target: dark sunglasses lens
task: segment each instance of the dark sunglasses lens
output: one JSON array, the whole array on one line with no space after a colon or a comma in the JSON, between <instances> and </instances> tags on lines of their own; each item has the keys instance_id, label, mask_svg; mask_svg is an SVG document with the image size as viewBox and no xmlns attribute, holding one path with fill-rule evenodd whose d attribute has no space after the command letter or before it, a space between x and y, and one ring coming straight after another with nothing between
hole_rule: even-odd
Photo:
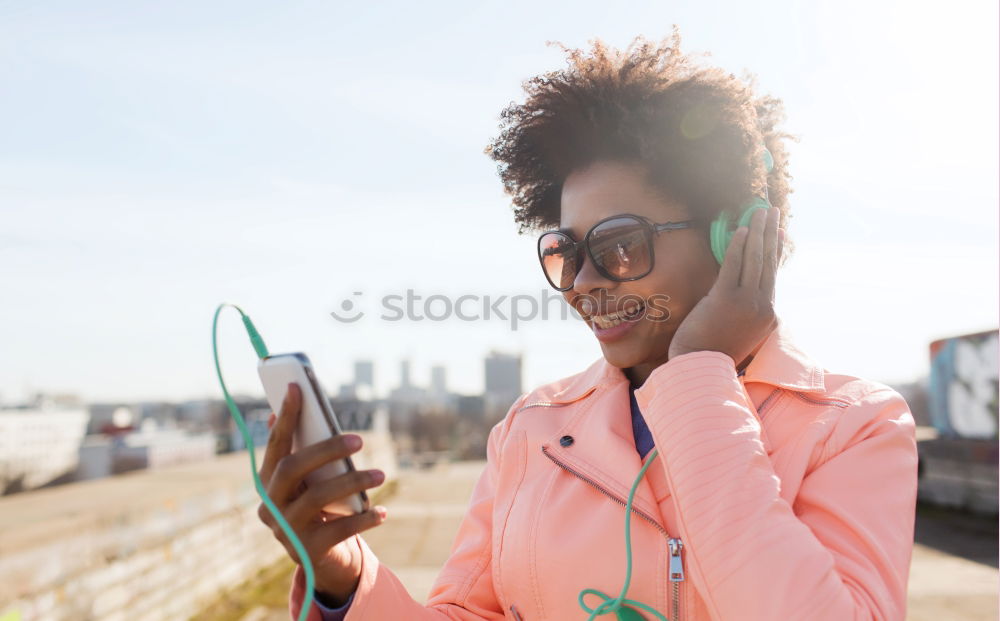
<instances>
[{"instance_id":1,"label":"dark sunglasses lens","mask_svg":"<svg viewBox=\"0 0 1000 621\"><path fill-rule=\"evenodd\" d=\"M594 262L611 277L617 279L625 279L641 276L649 271L651 264L651 251L648 227L642 222L634 218L616 218L602 223L592 231L589 244Z\"/></svg>"},{"instance_id":2,"label":"dark sunglasses lens","mask_svg":"<svg viewBox=\"0 0 1000 621\"><path fill-rule=\"evenodd\" d=\"M540 259L547 279L552 286L558 289L565 289L572 286L578 271L575 246L568 236L558 233L547 233L541 237L539 244Z\"/></svg>"}]
</instances>

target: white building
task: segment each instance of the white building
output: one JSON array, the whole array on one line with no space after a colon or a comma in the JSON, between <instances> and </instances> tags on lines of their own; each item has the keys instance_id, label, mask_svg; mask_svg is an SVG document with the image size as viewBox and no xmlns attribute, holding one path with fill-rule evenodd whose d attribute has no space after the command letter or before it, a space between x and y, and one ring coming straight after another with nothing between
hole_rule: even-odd
<instances>
[{"instance_id":1,"label":"white building","mask_svg":"<svg viewBox=\"0 0 1000 621\"><path fill-rule=\"evenodd\" d=\"M116 437L116 441L120 441L113 449L114 472L123 472L136 469L155 469L176 464L196 462L209 460L215 458L217 441L214 433L206 433L192 434L180 429L159 429L147 418L140 431Z\"/></svg>"},{"instance_id":2,"label":"white building","mask_svg":"<svg viewBox=\"0 0 1000 621\"><path fill-rule=\"evenodd\" d=\"M77 470L79 451L88 423L89 415L85 408L61 409L52 409L44 407L35 409L16 409L0 410L0 492L34 489Z\"/></svg>"}]
</instances>

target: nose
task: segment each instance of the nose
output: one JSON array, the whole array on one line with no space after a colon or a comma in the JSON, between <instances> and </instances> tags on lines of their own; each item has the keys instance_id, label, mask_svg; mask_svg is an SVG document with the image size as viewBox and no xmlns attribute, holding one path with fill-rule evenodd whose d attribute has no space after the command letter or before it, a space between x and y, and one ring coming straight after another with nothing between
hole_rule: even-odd
<instances>
[{"instance_id":1,"label":"nose","mask_svg":"<svg viewBox=\"0 0 1000 621\"><path fill-rule=\"evenodd\" d=\"M597 301L602 290L606 293L608 289L612 288L618 284L599 273L589 255L585 251L582 265L574 280L571 291L578 295L584 297L580 301L580 311L589 314L598 310Z\"/></svg>"}]
</instances>

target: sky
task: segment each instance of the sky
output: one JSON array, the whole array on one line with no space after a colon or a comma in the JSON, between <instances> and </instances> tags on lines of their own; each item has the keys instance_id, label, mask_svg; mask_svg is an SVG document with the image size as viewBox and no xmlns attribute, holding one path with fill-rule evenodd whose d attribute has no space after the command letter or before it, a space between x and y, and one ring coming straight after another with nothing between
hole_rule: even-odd
<instances>
[{"instance_id":1,"label":"sky","mask_svg":"<svg viewBox=\"0 0 1000 621\"><path fill-rule=\"evenodd\" d=\"M890 0L819 2L382 2L365 5L318 2L0 2L0 404L18 404L36 391L79 394L87 402L219 398L211 351L211 319L219 302L238 303L254 320L273 352L304 351L330 392L351 379L353 360L374 359L377 394L398 385L400 360L411 359L413 383L428 384L431 365L445 364L449 389L473 394L483 390L483 358L492 350L523 354L524 390L579 372L602 355L599 344L581 320L558 316L559 300L550 302L551 316L518 322L483 315L482 300L509 296L496 307L509 316L511 295L540 301L552 296L538 266L532 235L519 236L494 163L482 150L498 134L501 109L523 99L522 81L566 65L564 53L547 40L583 48L595 37L621 49L638 34L659 41L678 25L683 51L735 73L756 75L757 89L784 101L792 182L790 235L798 249L778 275L777 312L801 349L829 370L887 383L917 381L928 372L928 343L937 338L998 328L998 19L996 2L915 3ZM219 332L222 367L233 392L261 395L254 358L235 311L224 311ZM440 316L444 301L421 306L431 296L478 296L464 310L474 320L384 319L384 296L406 296L407 289L422 297L415 308ZM352 324L335 320L347 304L364 315Z\"/></svg>"}]
</instances>

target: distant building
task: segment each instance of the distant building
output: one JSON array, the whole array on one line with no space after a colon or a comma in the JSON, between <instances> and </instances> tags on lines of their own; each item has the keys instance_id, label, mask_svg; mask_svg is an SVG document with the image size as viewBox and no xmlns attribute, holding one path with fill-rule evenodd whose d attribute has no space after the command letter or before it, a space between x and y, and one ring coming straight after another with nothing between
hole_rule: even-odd
<instances>
[{"instance_id":1,"label":"distant building","mask_svg":"<svg viewBox=\"0 0 1000 621\"><path fill-rule=\"evenodd\" d=\"M109 427L128 427L140 418L134 406L122 403L96 403L88 405L89 419L86 430L87 435L104 433Z\"/></svg>"},{"instance_id":2,"label":"distant building","mask_svg":"<svg viewBox=\"0 0 1000 621\"><path fill-rule=\"evenodd\" d=\"M174 403L158 402L140 402L133 407L136 412L136 423L140 425L147 420L154 420L158 428L173 428L177 426L177 407Z\"/></svg>"},{"instance_id":3,"label":"distant building","mask_svg":"<svg viewBox=\"0 0 1000 621\"><path fill-rule=\"evenodd\" d=\"M371 431L380 424L388 425L389 408L383 401L355 399L344 400L338 399L330 401L332 408L342 431Z\"/></svg>"},{"instance_id":4,"label":"distant building","mask_svg":"<svg viewBox=\"0 0 1000 621\"><path fill-rule=\"evenodd\" d=\"M464 420L479 421L483 419L485 410L484 405L484 399L482 395L461 395L457 397L457 412L460 418Z\"/></svg>"},{"instance_id":5,"label":"distant building","mask_svg":"<svg viewBox=\"0 0 1000 621\"><path fill-rule=\"evenodd\" d=\"M223 453L232 450L230 439L234 431L238 431L238 427L223 399L207 399L187 401L177 405L177 427L192 432L212 432L217 438L217 452ZM233 401L249 424L254 416L266 421L271 411L269 403L262 397L233 396Z\"/></svg>"},{"instance_id":6,"label":"distant building","mask_svg":"<svg viewBox=\"0 0 1000 621\"><path fill-rule=\"evenodd\" d=\"M491 351L484 361L485 382L484 403L484 414L487 420L497 420L505 415L508 409L522 395L522 383L521 379L522 359L520 355L514 355Z\"/></svg>"},{"instance_id":7,"label":"distant building","mask_svg":"<svg viewBox=\"0 0 1000 621\"><path fill-rule=\"evenodd\" d=\"M354 383L357 385L361 385L366 384L370 386L374 386L374 370L372 361L361 360L354 362Z\"/></svg>"},{"instance_id":8,"label":"distant building","mask_svg":"<svg viewBox=\"0 0 1000 621\"><path fill-rule=\"evenodd\" d=\"M65 477L72 477L78 466L80 448L88 423L88 412L83 408L51 409L43 408L0 410L0 493L5 494L37 488Z\"/></svg>"},{"instance_id":9,"label":"distant building","mask_svg":"<svg viewBox=\"0 0 1000 621\"><path fill-rule=\"evenodd\" d=\"M202 399L200 400L191 400L180 403L177 407L177 413L178 425L183 428L191 430L202 430L211 429L221 433L228 433L230 414L225 402L221 399ZM238 398L234 399L242 411L247 411Z\"/></svg>"},{"instance_id":10,"label":"distant building","mask_svg":"<svg viewBox=\"0 0 1000 621\"><path fill-rule=\"evenodd\" d=\"M79 449L79 461L74 480L81 481L104 478L113 474L113 454L115 441L113 437L101 434L86 435Z\"/></svg>"},{"instance_id":11,"label":"distant building","mask_svg":"<svg viewBox=\"0 0 1000 621\"><path fill-rule=\"evenodd\" d=\"M410 378L410 360L405 359L400 362L400 388L407 388L411 387Z\"/></svg>"},{"instance_id":12,"label":"distant building","mask_svg":"<svg viewBox=\"0 0 1000 621\"><path fill-rule=\"evenodd\" d=\"M269 408L259 408L243 412L244 422L256 449L266 445L269 434L267 422L271 412ZM237 451L246 449L246 443L241 430L233 420L228 447L229 451Z\"/></svg>"},{"instance_id":13,"label":"distant building","mask_svg":"<svg viewBox=\"0 0 1000 621\"><path fill-rule=\"evenodd\" d=\"M356 399L356 384L352 383L341 383L336 398L342 400Z\"/></svg>"},{"instance_id":14,"label":"distant building","mask_svg":"<svg viewBox=\"0 0 1000 621\"><path fill-rule=\"evenodd\" d=\"M427 391L412 385L410 379L410 360L402 360L400 366L400 385L391 391L388 400L389 415L393 425L397 426L409 424L416 415L418 410L428 401Z\"/></svg>"},{"instance_id":15,"label":"distant building","mask_svg":"<svg viewBox=\"0 0 1000 621\"><path fill-rule=\"evenodd\" d=\"M943 437L962 438L997 439L1000 431L1000 420L997 415L1000 404L1000 380L998 376L998 360L1000 356L1000 330L990 330L938 339L930 343L930 373L928 382L929 396L929 416L931 423Z\"/></svg>"},{"instance_id":16,"label":"distant building","mask_svg":"<svg viewBox=\"0 0 1000 621\"><path fill-rule=\"evenodd\" d=\"M442 365L434 365L431 369L431 383L430 390L433 395L438 396L442 396L447 393L446 382L446 368Z\"/></svg>"},{"instance_id":17,"label":"distant building","mask_svg":"<svg viewBox=\"0 0 1000 621\"><path fill-rule=\"evenodd\" d=\"M491 351L484 361L485 379L485 393L504 394L514 394L515 398L521 396L521 356L501 353L496 351Z\"/></svg>"},{"instance_id":18,"label":"distant building","mask_svg":"<svg viewBox=\"0 0 1000 621\"><path fill-rule=\"evenodd\" d=\"M113 472L119 473L137 469L155 469L177 464L199 462L213 459L216 453L217 438L212 432L193 434L174 429L157 429L151 424L141 431L116 437L117 442L113 451Z\"/></svg>"}]
</instances>

